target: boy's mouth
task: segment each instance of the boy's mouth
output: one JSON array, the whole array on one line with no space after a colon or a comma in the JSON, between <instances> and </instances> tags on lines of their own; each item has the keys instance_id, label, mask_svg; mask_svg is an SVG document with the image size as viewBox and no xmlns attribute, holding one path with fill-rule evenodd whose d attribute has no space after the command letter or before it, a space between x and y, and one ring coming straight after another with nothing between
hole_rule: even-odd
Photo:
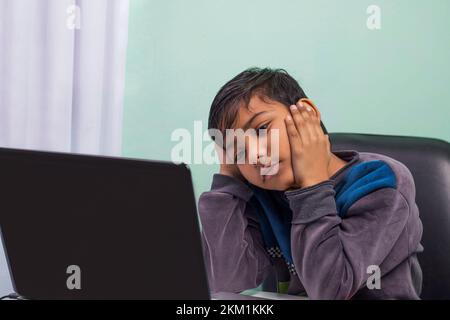
<instances>
[{"instance_id":1,"label":"boy's mouth","mask_svg":"<svg viewBox=\"0 0 450 320\"><path fill-rule=\"evenodd\" d=\"M270 179L278 173L280 165L280 163L279 162L267 167L261 167L260 169L260 173L262 177L263 181L269 180Z\"/></svg>"}]
</instances>

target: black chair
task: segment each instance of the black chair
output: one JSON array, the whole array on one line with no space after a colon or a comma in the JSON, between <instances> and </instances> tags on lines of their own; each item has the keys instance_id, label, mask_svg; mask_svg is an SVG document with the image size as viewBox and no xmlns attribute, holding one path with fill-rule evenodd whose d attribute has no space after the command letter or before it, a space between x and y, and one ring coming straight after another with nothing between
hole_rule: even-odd
<instances>
[{"instance_id":1,"label":"black chair","mask_svg":"<svg viewBox=\"0 0 450 320\"><path fill-rule=\"evenodd\" d=\"M372 152L386 155L400 161L408 167L414 177L416 189L416 199L424 229L421 243L424 247L424 252L419 255L419 259L423 273L422 299L450 299L450 143L437 139L417 137L347 133L329 133L332 151L351 149L361 152ZM275 291L275 277L272 275L263 282L262 290Z\"/></svg>"}]
</instances>

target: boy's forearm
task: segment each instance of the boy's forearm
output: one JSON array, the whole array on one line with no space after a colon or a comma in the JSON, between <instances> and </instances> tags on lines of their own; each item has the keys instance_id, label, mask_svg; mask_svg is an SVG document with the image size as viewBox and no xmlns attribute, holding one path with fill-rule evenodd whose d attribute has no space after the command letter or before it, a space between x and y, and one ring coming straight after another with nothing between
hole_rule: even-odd
<instances>
[{"instance_id":1,"label":"boy's forearm","mask_svg":"<svg viewBox=\"0 0 450 320\"><path fill-rule=\"evenodd\" d=\"M348 212L349 218L342 220L338 215L335 200L335 192L332 181L328 180L304 189L292 191L286 193L293 211L291 238L293 257L299 276L309 296L314 299L349 299L364 285L368 276L366 272L368 266L381 264L404 229L408 216L408 206L404 198L397 190L389 188L380 189L368 195L353 206ZM354 223L352 219L359 219L358 223ZM378 200L384 198L383 202Z\"/></svg>"},{"instance_id":2,"label":"boy's forearm","mask_svg":"<svg viewBox=\"0 0 450 320\"><path fill-rule=\"evenodd\" d=\"M218 174L214 174L211 191L203 193L199 201L199 212L202 224L202 236L204 247L204 253L212 292L223 291L239 292L256 287L263 281L269 267L270 262L263 248L261 235L256 221L252 219L250 210L247 206L247 202L252 195L252 191L242 182L238 181L231 177Z\"/></svg>"}]
</instances>

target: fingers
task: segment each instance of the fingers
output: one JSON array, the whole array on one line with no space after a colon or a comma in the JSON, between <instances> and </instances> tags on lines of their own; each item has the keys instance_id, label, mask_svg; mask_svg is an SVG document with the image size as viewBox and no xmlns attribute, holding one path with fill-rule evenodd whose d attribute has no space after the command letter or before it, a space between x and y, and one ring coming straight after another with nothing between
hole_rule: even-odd
<instances>
[{"instance_id":1,"label":"fingers","mask_svg":"<svg viewBox=\"0 0 450 320\"><path fill-rule=\"evenodd\" d=\"M312 111L313 111L312 114L316 116L320 123L321 116L320 112L312 100L304 98L298 100L297 105L299 105L301 104L305 106L310 106Z\"/></svg>"},{"instance_id":2,"label":"fingers","mask_svg":"<svg viewBox=\"0 0 450 320\"><path fill-rule=\"evenodd\" d=\"M323 138L324 134L320 124L320 114L319 114L311 108L313 107L308 106L307 109L310 112L307 112L307 117L310 121L309 120L310 128L313 133L313 135L319 139Z\"/></svg>"},{"instance_id":3,"label":"fingers","mask_svg":"<svg viewBox=\"0 0 450 320\"><path fill-rule=\"evenodd\" d=\"M313 124L312 128L313 127L316 134L319 138L323 138L324 134L323 130L321 126L321 116L319 111L312 101L311 100L307 100L307 104L310 104L314 106L314 108L313 109L311 105L310 107L310 111L311 109L310 116Z\"/></svg>"},{"instance_id":4,"label":"fingers","mask_svg":"<svg viewBox=\"0 0 450 320\"><path fill-rule=\"evenodd\" d=\"M294 155L300 154L300 152L302 148L302 141L299 133L296 127L293 119L291 114L288 114L285 119L286 126L291 150L291 153Z\"/></svg>"},{"instance_id":5,"label":"fingers","mask_svg":"<svg viewBox=\"0 0 450 320\"><path fill-rule=\"evenodd\" d=\"M306 125L306 120L303 116L303 112L299 111L299 106L295 105L291 105L290 108L291 113L294 124L297 130L301 137L302 141L307 143L310 139L309 134L310 136L309 130L307 130ZM302 106L301 103L300 106Z\"/></svg>"},{"instance_id":6,"label":"fingers","mask_svg":"<svg viewBox=\"0 0 450 320\"><path fill-rule=\"evenodd\" d=\"M312 111L311 114L313 122L313 123L317 124L313 126L317 135L323 138L325 135L323 130L321 126L321 116L320 112L312 100L308 99L300 99L300 101L305 101L302 103L309 105L310 105Z\"/></svg>"},{"instance_id":7,"label":"fingers","mask_svg":"<svg viewBox=\"0 0 450 320\"><path fill-rule=\"evenodd\" d=\"M298 108L301 110L300 112L305 122L304 126L308 130L309 134L310 141L318 141L325 140L324 133L321 126L320 113L312 101L308 100L303 101L305 102L299 102L303 104L303 108Z\"/></svg>"},{"instance_id":8,"label":"fingers","mask_svg":"<svg viewBox=\"0 0 450 320\"><path fill-rule=\"evenodd\" d=\"M317 132L315 128L315 121L313 113L314 113L313 109L306 103L302 103L301 100L297 105L293 105L290 107L291 113L293 116L294 122L304 145L308 145L310 142L314 142L317 138Z\"/></svg>"},{"instance_id":9,"label":"fingers","mask_svg":"<svg viewBox=\"0 0 450 320\"><path fill-rule=\"evenodd\" d=\"M289 138L293 147L304 146L311 144L323 142L329 143L328 135L325 135L320 124L320 114L316 109L311 106L312 101L301 99L294 105L290 106L290 115L286 119L286 125Z\"/></svg>"}]
</instances>

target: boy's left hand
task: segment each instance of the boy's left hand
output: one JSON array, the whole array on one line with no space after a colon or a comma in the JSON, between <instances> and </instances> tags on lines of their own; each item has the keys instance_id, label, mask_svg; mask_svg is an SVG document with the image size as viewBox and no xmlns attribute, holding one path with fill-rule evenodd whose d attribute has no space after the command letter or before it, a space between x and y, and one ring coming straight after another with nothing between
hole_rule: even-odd
<instances>
[{"instance_id":1,"label":"boy's left hand","mask_svg":"<svg viewBox=\"0 0 450 320\"><path fill-rule=\"evenodd\" d=\"M291 112L285 119L291 150L291 159L295 182L295 185L305 188L329 179L328 168L331 157L331 152L329 139L328 135L325 135L320 125L320 113L310 106L308 100L302 99L296 104L290 107Z\"/></svg>"}]
</instances>

